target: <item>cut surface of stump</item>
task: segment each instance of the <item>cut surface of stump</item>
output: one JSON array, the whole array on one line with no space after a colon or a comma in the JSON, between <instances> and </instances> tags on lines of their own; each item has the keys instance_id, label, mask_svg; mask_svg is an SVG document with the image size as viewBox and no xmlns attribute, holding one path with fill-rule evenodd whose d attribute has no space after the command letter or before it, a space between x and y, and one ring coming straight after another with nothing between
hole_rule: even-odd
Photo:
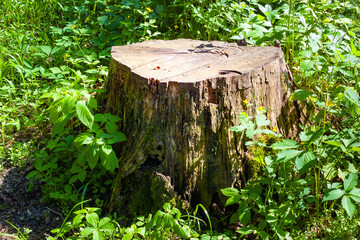
<instances>
[{"instance_id":1,"label":"cut surface of stump","mask_svg":"<svg viewBox=\"0 0 360 240\"><path fill-rule=\"evenodd\" d=\"M244 181L240 176L245 170L242 160L240 138L229 130L231 126L239 125L238 115L244 111L253 116L259 106L267 108L267 114L272 126L286 136L294 135L292 131L298 120L299 114L296 105L288 100L292 90L293 82L280 47L246 47L224 42L180 39L167 41L160 40L143 42L130 45L113 47L108 80L106 84L106 110L122 118L119 128L127 135L128 140L119 147L118 153L120 166L116 179L110 203L110 210L118 210L128 204L123 196L126 191L132 191L122 185L123 179L137 171L148 169L169 176L176 192L189 202L202 203L208 206L213 200L219 198L219 189L233 186L235 182Z\"/></svg>"}]
</instances>

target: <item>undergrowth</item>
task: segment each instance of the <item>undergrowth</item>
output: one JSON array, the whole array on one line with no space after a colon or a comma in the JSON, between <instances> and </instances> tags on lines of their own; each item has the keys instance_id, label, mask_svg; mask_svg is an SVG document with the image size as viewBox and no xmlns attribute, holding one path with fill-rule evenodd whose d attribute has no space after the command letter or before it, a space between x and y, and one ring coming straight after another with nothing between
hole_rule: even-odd
<instances>
[{"instance_id":1,"label":"undergrowth","mask_svg":"<svg viewBox=\"0 0 360 240\"><path fill-rule=\"evenodd\" d=\"M42 181L44 200L54 201L70 214L62 226L53 232L59 237L105 239L172 239L176 237L198 239L236 239L241 236L256 237L267 239L319 239L354 239L360 235L358 205L360 201L360 191L357 187L360 145L359 136L359 47L359 3L355 1L271 1L262 0L234 1L130 0L125 1L97 0L77 1L35 0L23 1L1 0L0 10L0 167L19 165L32 165L35 169L28 174L28 179ZM111 46L128 44L151 39L174 39L178 38L231 41L245 38L250 46L267 46L279 39L298 88L292 96L292 100L301 101L307 110L308 123L302 127L302 132L293 141L276 136L276 143L260 140L274 137L276 131L270 131L262 109L254 120L245 113L241 117L247 124L232 128L236 132L245 132L249 141L247 148L262 169L258 176L249 181L244 189L224 189L223 193L230 198L226 204L236 204L240 207L232 215L229 221L239 226L236 231L213 232L210 218L204 221L197 217L195 212L185 215L167 203L163 210L146 217L137 217L129 227L118 225L119 216L106 216L100 213L113 181L119 161L111 145L126 140L126 133L119 132L116 123L120 119L108 113L102 113L95 96L103 91L101 87L107 76ZM89 198L94 200L86 203L80 201ZM71 212L72 205L81 209ZM17 238L24 239L22 232Z\"/></svg>"}]
</instances>

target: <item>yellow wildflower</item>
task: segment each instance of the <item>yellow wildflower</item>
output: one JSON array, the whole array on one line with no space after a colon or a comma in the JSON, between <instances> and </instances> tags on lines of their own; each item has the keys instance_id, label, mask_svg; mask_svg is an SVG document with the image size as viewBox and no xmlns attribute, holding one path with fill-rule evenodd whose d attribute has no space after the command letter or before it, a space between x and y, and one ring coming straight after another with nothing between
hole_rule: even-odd
<instances>
[{"instance_id":1,"label":"yellow wildflower","mask_svg":"<svg viewBox=\"0 0 360 240\"><path fill-rule=\"evenodd\" d=\"M73 24L72 29L74 29L78 26L74 25Z\"/></svg>"},{"instance_id":2,"label":"yellow wildflower","mask_svg":"<svg viewBox=\"0 0 360 240\"><path fill-rule=\"evenodd\" d=\"M89 21L89 17L88 16L85 20L85 22Z\"/></svg>"},{"instance_id":3,"label":"yellow wildflower","mask_svg":"<svg viewBox=\"0 0 360 240\"><path fill-rule=\"evenodd\" d=\"M246 99L242 101L244 102L243 103L246 105L248 105L248 100Z\"/></svg>"},{"instance_id":4,"label":"yellow wildflower","mask_svg":"<svg viewBox=\"0 0 360 240\"><path fill-rule=\"evenodd\" d=\"M276 132L277 131L277 127L275 125L272 129L273 132Z\"/></svg>"},{"instance_id":5,"label":"yellow wildflower","mask_svg":"<svg viewBox=\"0 0 360 240\"><path fill-rule=\"evenodd\" d=\"M260 106L258 109L259 112L262 112L264 109L264 107Z\"/></svg>"},{"instance_id":6,"label":"yellow wildflower","mask_svg":"<svg viewBox=\"0 0 360 240\"><path fill-rule=\"evenodd\" d=\"M69 54L65 54L64 57L67 58L71 56Z\"/></svg>"},{"instance_id":7,"label":"yellow wildflower","mask_svg":"<svg viewBox=\"0 0 360 240\"><path fill-rule=\"evenodd\" d=\"M174 27L175 29L179 28L176 24Z\"/></svg>"},{"instance_id":8,"label":"yellow wildflower","mask_svg":"<svg viewBox=\"0 0 360 240\"><path fill-rule=\"evenodd\" d=\"M183 18L181 18L180 21L183 22Z\"/></svg>"},{"instance_id":9,"label":"yellow wildflower","mask_svg":"<svg viewBox=\"0 0 360 240\"><path fill-rule=\"evenodd\" d=\"M150 13L154 11L150 8L148 7L147 7L146 6L146 10Z\"/></svg>"},{"instance_id":10,"label":"yellow wildflower","mask_svg":"<svg viewBox=\"0 0 360 240\"><path fill-rule=\"evenodd\" d=\"M127 18L130 18L129 14Z\"/></svg>"}]
</instances>

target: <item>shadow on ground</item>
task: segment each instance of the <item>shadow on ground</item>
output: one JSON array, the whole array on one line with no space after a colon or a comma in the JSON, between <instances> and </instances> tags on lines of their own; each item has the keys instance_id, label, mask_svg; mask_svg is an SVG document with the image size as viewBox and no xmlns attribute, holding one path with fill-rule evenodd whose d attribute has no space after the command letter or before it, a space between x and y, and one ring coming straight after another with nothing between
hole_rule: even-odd
<instances>
[{"instance_id":1,"label":"shadow on ground","mask_svg":"<svg viewBox=\"0 0 360 240\"><path fill-rule=\"evenodd\" d=\"M44 204L40 202L42 194L39 183L35 183L31 190L28 191L29 182L26 178L26 176L31 169L25 167L21 168L16 166L17 167L5 168L0 168L0 233L17 233L17 230L8 223L9 222L25 233L27 229L31 231L28 236L28 239L46 239L47 236L51 235L50 230L60 227L63 220L63 217L58 209L48 204ZM14 239L9 237L0 236L0 239Z\"/></svg>"}]
</instances>

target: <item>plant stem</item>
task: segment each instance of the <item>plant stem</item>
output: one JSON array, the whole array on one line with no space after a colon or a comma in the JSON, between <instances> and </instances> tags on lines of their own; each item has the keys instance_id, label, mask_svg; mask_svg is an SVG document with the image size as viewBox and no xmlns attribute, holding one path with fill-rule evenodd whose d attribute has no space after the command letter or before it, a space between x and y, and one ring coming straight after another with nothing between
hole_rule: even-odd
<instances>
[{"instance_id":1,"label":"plant stem","mask_svg":"<svg viewBox=\"0 0 360 240\"><path fill-rule=\"evenodd\" d=\"M318 181L318 175L315 167L314 171L315 177L315 183L316 199L316 216L320 215L319 214L319 196Z\"/></svg>"}]
</instances>

